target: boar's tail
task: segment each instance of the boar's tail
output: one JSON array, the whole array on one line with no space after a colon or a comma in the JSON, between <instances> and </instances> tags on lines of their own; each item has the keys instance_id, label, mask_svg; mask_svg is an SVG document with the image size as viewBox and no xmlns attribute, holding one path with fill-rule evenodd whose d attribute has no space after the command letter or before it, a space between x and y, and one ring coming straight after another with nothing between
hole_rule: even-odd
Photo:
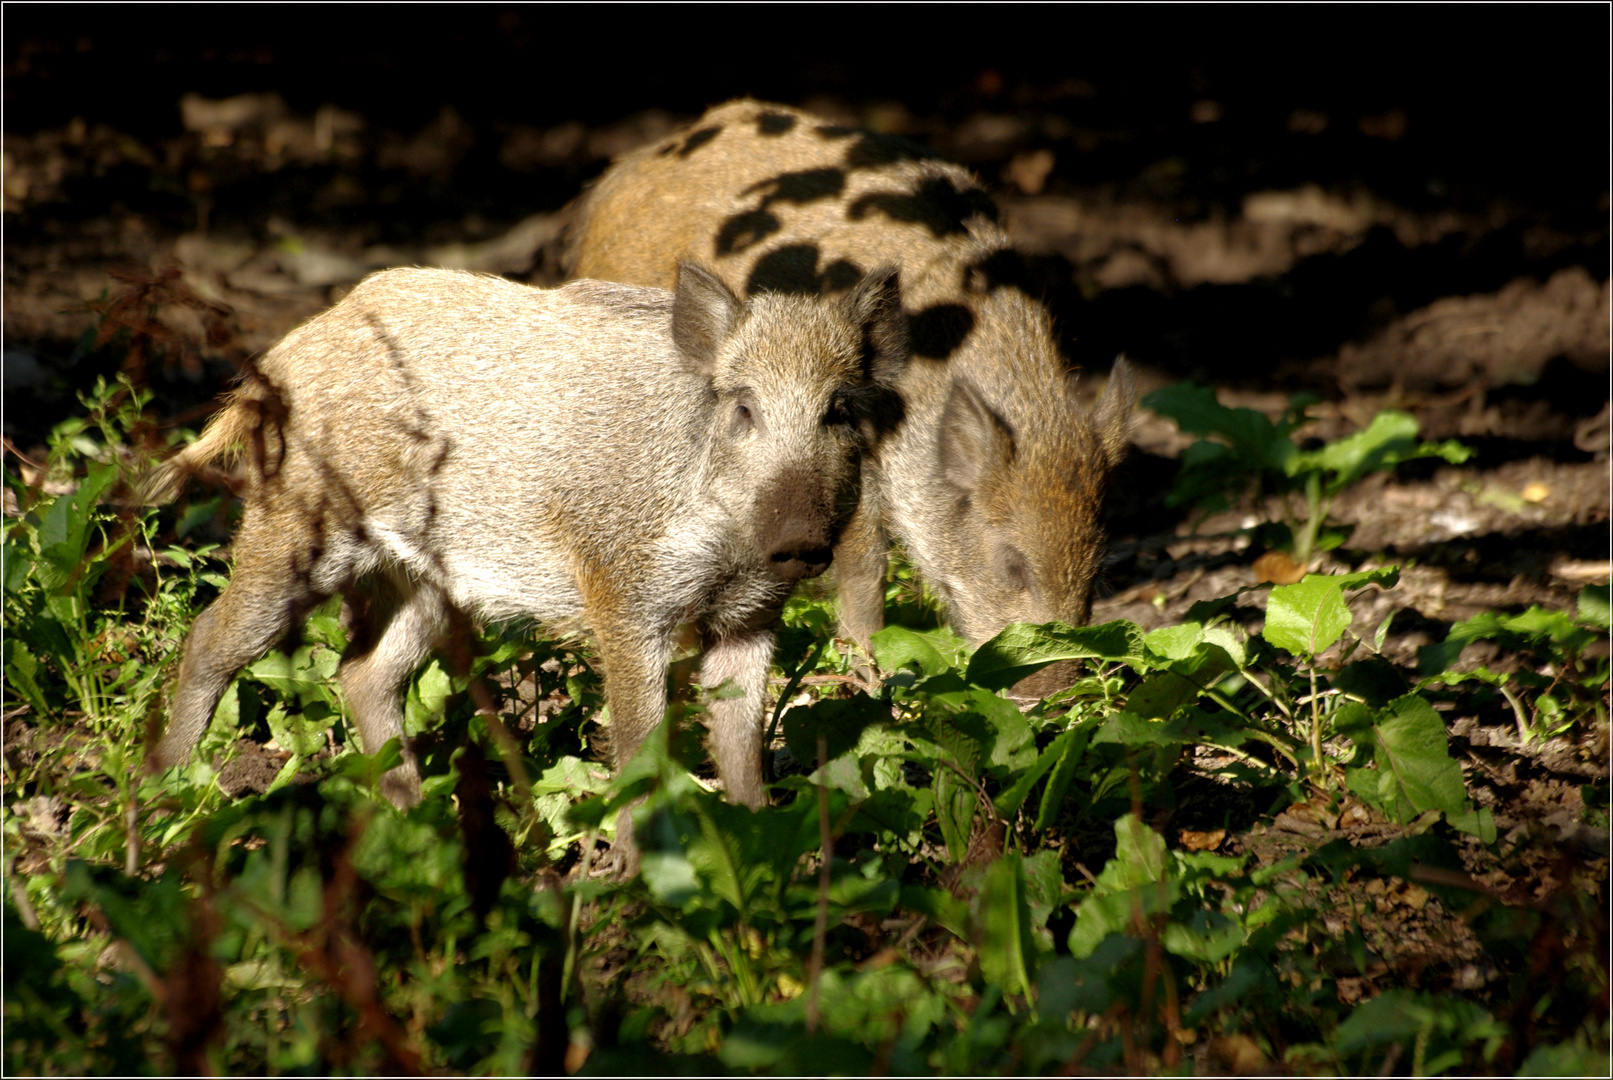
<instances>
[{"instance_id":1,"label":"boar's tail","mask_svg":"<svg viewBox=\"0 0 1613 1080\"><path fill-rule=\"evenodd\" d=\"M147 505L170 502L179 495L192 475L202 467L233 453L237 453L255 437L261 426L262 403L249 387L243 387L232 394L224 407L214 414L200 437L195 442L146 473L136 484L136 493L140 502Z\"/></svg>"}]
</instances>

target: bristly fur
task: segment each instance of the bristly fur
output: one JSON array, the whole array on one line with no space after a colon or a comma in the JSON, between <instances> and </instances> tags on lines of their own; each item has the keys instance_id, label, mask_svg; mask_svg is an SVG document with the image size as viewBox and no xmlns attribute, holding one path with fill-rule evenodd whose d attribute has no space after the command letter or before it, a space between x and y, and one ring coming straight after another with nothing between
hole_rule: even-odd
<instances>
[{"instance_id":1,"label":"bristly fur","mask_svg":"<svg viewBox=\"0 0 1613 1080\"><path fill-rule=\"evenodd\" d=\"M147 479L151 497L175 493L190 471L239 447L247 453L248 490L231 585L196 621L181 664L168 729L153 759L171 765L189 756L234 672L284 636L324 596L343 594L354 624L339 678L367 750L402 735L400 685L447 631L466 618L527 618L591 630L602 662L616 759L624 762L663 717L667 663L679 625L694 626L704 645L702 681L713 686L731 678L745 694L711 704L712 751L730 797L754 805L761 800L760 738L773 627L794 580L823 570L836 537L857 512L863 440L841 405L898 376L906 356L889 356L869 372L863 343L898 338L900 304L892 274L869 302L783 295L740 301L716 277L692 268L675 292L591 280L543 291L489 276L417 268L372 274L335 307L300 326L270 351L196 442ZM390 797L406 803L418 797L417 763L405 747L405 763L384 782Z\"/></svg>"},{"instance_id":2,"label":"bristly fur","mask_svg":"<svg viewBox=\"0 0 1613 1080\"><path fill-rule=\"evenodd\" d=\"M872 425L876 448L865 479L864 514L835 553L844 632L863 643L882 625L886 551L890 538L901 542L924 578L946 600L954 627L976 644L1013 621L1086 621L1102 546L1102 503L1110 473L1126 451L1135 392L1127 364L1117 361L1100 402L1089 414L1079 407L1044 304L1028 290L1023 258L1013 248L994 204L974 175L904 140L839 126L786 106L740 99L712 109L693 124L618 160L568 212L568 267L578 275L664 285L679 258L699 256L740 295L777 291L814 295L850 291L875 265L898 263L913 361L899 383L902 410Z\"/></svg>"}]
</instances>

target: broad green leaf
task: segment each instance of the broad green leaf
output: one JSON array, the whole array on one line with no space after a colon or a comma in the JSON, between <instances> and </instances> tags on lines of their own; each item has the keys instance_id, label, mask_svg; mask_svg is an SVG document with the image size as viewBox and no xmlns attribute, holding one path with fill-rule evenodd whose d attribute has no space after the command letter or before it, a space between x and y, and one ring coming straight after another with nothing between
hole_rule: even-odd
<instances>
[{"instance_id":1,"label":"broad green leaf","mask_svg":"<svg viewBox=\"0 0 1613 1080\"><path fill-rule=\"evenodd\" d=\"M1334 495L1354 484L1364 475L1413 459L1435 456L1457 465L1466 461L1473 451L1454 441L1417 444L1418 423L1412 415L1392 410L1385 410L1378 413L1364 429L1313 451L1298 453L1287 463L1288 476L1296 476L1318 469L1335 474L1326 486L1328 495Z\"/></svg>"},{"instance_id":2,"label":"broad green leaf","mask_svg":"<svg viewBox=\"0 0 1613 1080\"><path fill-rule=\"evenodd\" d=\"M1206 628L1202 623L1190 619L1182 624L1158 629L1149 633L1145 640L1149 663L1157 666L1162 662L1207 658L1216 653L1222 654L1227 665L1240 669L1247 665L1246 648L1229 627L1221 625Z\"/></svg>"},{"instance_id":3,"label":"broad green leaf","mask_svg":"<svg viewBox=\"0 0 1613 1080\"><path fill-rule=\"evenodd\" d=\"M1493 640L1512 650L1549 651L1552 643L1576 652L1592 640L1594 635L1578 625L1565 613L1534 606L1519 614L1484 612L1453 625L1445 641L1420 648L1418 652L1419 673L1427 678L1447 671L1455 663L1466 646L1478 640Z\"/></svg>"},{"instance_id":4,"label":"broad green leaf","mask_svg":"<svg viewBox=\"0 0 1613 1080\"><path fill-rule=\"evenodd\" d=\"M1083 723L1069 732L1073 737L1063 750L1050 775L1034 825L1039 832L1052 826L1063 803L1076 769L1084 756L1093 728L1092 723Z\"/></svg>"},{"instance_id":5,"label":"broad green leaf","mask_svg":"<svg viewBox=\"0 0 1613 1080\"><path fill-rule=\"evenodd\" d=\"M96 505L102 494L118 481L119 471L115 464L92 466L73 494L56 497L41 519L37 535L40 562L37 568L41 582L47 591L56 591L81 574L86 574L93 580L104 568L104 558L95 567L87 564L85 558L90 543L96 534Z\"/></svg>"},{"instance_id":6,"label":"broad green leaf","mask_svg":"<svg viewBox=\"0 0 1613 1080\"><path fill-rule=\"evenodd\" d=\"M433 658L421 672L410 682L404 705L404 729L407 736L416 736L434 727L443 712L446 703L453 691L453 680L439 660Z\"/></svg>"},{"instance_id":7,"label":"broad green leaf","mask_svg":"<svg viewBox=\"0 0 1613 1080\"><path fill-rule=\"evenodd\" d=\"M1076 736L1075 730L1069 730L1060 735L1039 754L1036 761L1030 768L1023 771L1013 785L997 796L994 802L998 814L1006 820L1011 820L1029 794L1032 787L1058 763L1068 751Z\"/></svg>"},{"instance_id":8,"label":"broad green leaf","mask_svg":"<svg viewBox=\"0 0 1613 1080\"><path fill-rule=\"evenodd\" d=\"M1264 468L1283 471L1288 460L1295 452L1294 444L1261 412L1246 408L1231 408L1218 403L1214 389L1187 384L1177 384L1151 393L1142 399L1143 406L1176 421L1180 429L1187 434L1219 436L1226 440L1245 468Z\"/></svg>"},{"instance_id":9,"label":"broad green leaf","mask_svg":"<svg viewBox=\"0 0 1613 1080\"><path fill-rule=\"evenodd\" d=\"M1605 585L1591 585L1582 590L1577 599L1577 609L1579 622L1605 630L1610 629L1610 586Z\"/></svg>"},{"instance_id":10,"label":"broad green leaf","mask_svg":"<svg viewBox=\"0 0 1613 1080\"><path fill-rule=\"evenodd\" d=\"M1493 844L1498 836L1493 813L1489 808L1481 807L1454 813L1447 813L1446 818L1451 826L1476 837L1484 844Z\"/></svg>"},{"instance_id":11,"label":"broad green leaf","mask_svg":"<svg viewBox=\"0 0 1613 1080\"><path fill-rule=\"evenodd\" d=\"M917 667L921 675L932 676L960 666L960 655L963 645L962 639L946 629L928 632L919 632L900 626L887 626L873 635L870 644L876 661L884 672L897 672L910 665Z\"/></svg>"},{"instance_id":12,"label":"broad green leaf","mask_svg":"<svg viewBox=\"0 0 1613 1080\"><path fill-rule=\"evenodd\" d=\"M1069 949L1078 958L1089 956L1110 934L1132 934L1137 917L1168 909L1177 897L1177 888L1167 878L1166 851L1163 838L1130 813L1115 821L1116 852L1099 875L1093 891L1077 910L1076 923L1069 935Z\"/></svg>"},{"instance_id":13,"label":"broad green leaf","mask_svg":"<svg viewBox=\"0 0 1613 1080\"><path fill-rule=\"evenodd\" d=\"M23 545L6 542L3 548L3 560L4 590L6 595L11 596L20 592L27 580L33 565L32 553Z\"/></svg>"},{"instance_id":14,"label":"broad green leaf","mask_svg":"<svg viewBox=\"0 0 1613 1080\"><path fill-rule=\"evenodd\" d=\"M1385 709L1371 713L1369 722L1361 727L1358 712L1351 712L1351 722L1340 729L1353 739L1371 745L1377 775L1361 769L1346 770L1350 789L1403 824L1432 809L1452 816L1467 811L1466 791L1459 764L1448 755L1444 722L1423 697L1413 693L1391 701Z\"/></svg>"},{"instance_id":15,"label":"broad green leaf","mask_svg":"<svg viewBox=\"0 0 1613 1080\"><path fill-rule=\"evenodd\" d=\"M952 769L944 766L936 768L932 782L936 818L953 863L961 863L967 853L977 802L977 789Z\"/></svg>"},{"instance_id":16,"label":"broad green leaf","mask_svg":"<svg viewBox=\"0 0 1613 1080\"><path fill-rule=\"evenodd\" d=\"M1187 727L1179 721L1164 721L1144 719L1126 709L1113 714L1104 720L1098 728L1091 741L1096 744L1118 744L1124 746L1165 745L1181 743L1188 739Z\"/></svg>"},{"instance_id":17,"label":"broad green leaf","mask_svg":"<svg viewBox=\"0 0 1613 1080\"><path fill-rule=\"evenodd\" d=\"M1064 896L1065 888L1058 850L1044 848L1036 853L1021 857L1021 872L1025 900L1030 916L1030 923L1033 929L1045 928L1049 918Z\"/></svg>"},{"instance_id":18,"label":"broad green leaf","mask_svg":"<svg viewBox=\"0 0 1613 1080\"><path fill-rule=\"evenodd\" d=\"M987 867L978 900L977 932L978 952L982 972L988 981L1002 987L1006 993L1028 994L1036 957L1029 912L1025 899L1021 860L1016 852L1008 852Z\"/></svg>"},{"instance_id":19,"label":"broad green leaf","mask_svg":"<svg viewBox=\"0 0 1613 1080\"><path fill-rule=\"evenodd\" d=\"M13 635L5 637L3 642L5 674L7 681L40 715L48 715L50 711L41 688L38 684L39 664L19 638Z\"/></svg>"},{"instance_id":20,"label":"broad green leaf","mask_svg":"<svg viewBox=\"0 0 1613 1080\"><path fill-rule=\"evenodd\" d=\"M1013 623L980 647L969 663L966 677L971 683L994 689L1006 688L1050 664L1066 660L1091 659L1118 661L1136 665L1142 661L1143 634L1139 627L1125 619L1106 624L1079 628L1055 622L1044 625Z\"/></svg>"},{"instance_id":21,"label":"broad green leaf","mask_svg":"<svg viewBox=\"0 0 1613 1080\"><path fill-rule=\"evenodd\" d=\"M957 936L966 938L968 934L968 909L965 903L945 890L916 885L902 885L899 902L902 907L924 915Z\"/></svg>"},{"instance_id":22,"label":"broad green leaf","mask_svg":"<svg viewBox=\"0 0 1613 1080\"><path fill-rule=\"evenodd\" d=\"M1168 720L1183 706L1194 702L1202 691L1197 682L1173 671L1161 671L1149 675L1128 695L1126 712L1142 719L1151 720Z\"/></svg>"},{"instance_id":23,"label":"broad green leaf","mask_svg":"<svg viewBox=\"0 0 1613 1080\"><path fill-rule=\"evenodd\" d=\"M849 699L820 699L808 705L791 708L783 716L781 725L786 742L796 760L810 767L818 764L818 735L823 735L828 760L834 760L856 747L864 730L872 725L889 723L891 719L890 706L874 699L860 691Z\"/></svg>"},{"instance_id":24,"label":"broad green leaf","mask_svg":"<svg viewBox=\"0 0 1613 1080\"><path fill-rule=\"evenodd\" d=\"M1199 908L1187 914L1185 920L1173 918L1166 924L1162 936L1162 943L1169 952L1197 963L1210 964L1223 960L1230 956L1243 944L1246 934L1237 921L1218 911Z\"/></svg>"},{"instance_id":25,"label":"broad green leaf","mask_svg":"<svg viewBox=\"0 0 1613 1080\"><path fill-rule=\"evenodd\" d=\"M915 845L921 842L923 827L934 807L934 798L932 789L917 790L892 788L874 791L868 798L860 803L847 832L869 832L881 838L882 842Z\"/></svg>"},{"instance_id":26,"label":"broad green leaf","mask_svg":"<svg viewBox=\"0 0 1613 1080\"><path fill-rule=\"evenodd\" d=\"M1266 620L1262 635L1268 642L1297 656L1314 657L1336 642L1350 624L1351 615L1343 595L1345 590L1374 584L1386 589L1394 586L1398 580L1398 566L1341 575L1308 575L1297 584L1273 588L1268 602Z\"/></svg>"}]
</instances>

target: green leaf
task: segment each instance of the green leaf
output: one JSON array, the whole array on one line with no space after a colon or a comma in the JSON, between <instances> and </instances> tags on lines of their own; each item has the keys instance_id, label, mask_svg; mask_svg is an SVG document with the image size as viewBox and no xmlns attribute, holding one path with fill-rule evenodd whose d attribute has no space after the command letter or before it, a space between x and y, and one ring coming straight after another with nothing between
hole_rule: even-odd
<instances>
[{"instance_id":1,"label":"green leaf","mask_svg":"<svg viewBox=\"0 0 1613 1080\"><path fill-rule=\"evenodd\" d=\"M931 676L959 667L963 640L946 629L927 632L916 631L900 626L887 626L873 635L870 642L875 659L882 671L897 672L910 665L918 668L921 675Z\"/></svg>"},{"instance_id":2,"label":"green leaf","mask_svg":"<svg viewBox=\"0 0 1613 1080\"><path fill-rule=\"evenodd\" d=\"M1049 778L1036 819L1035 826L1039 832L1052 826L1063 803L1076 769L1085 754L1093 727L1089 722L1074 728L1070 733L1073 737L1066 745Z\"/></svg>"},{"instance_id":3,"label":"green leaf","mask_svg":"<svg viewBox=\"0 0 1613 1080\"><path fill-rule=\"evenodd\" d=\"M92 579L103 569L105 552L96 560L97 566L87 566L85 557L95 533L96 505L101 495L118 480L119 471L116 465L93 466L73 493L57 497L46 510L40 522L37 539L40 561L37 568L41 582L47 591L56 592L82 574Z\"/></svg>"},{"instance_id":4,"label":"green leaf","mask_svg":"<svg viewBox=\"0 0 1613 1080\"><path fill-rule=\"evenodd\" d=\"M1314 657L1336 642L1351 623L1351 615L1343 595L1345 590L1372 584L1388 589L1398 582L1398 566L1379 569L1340 575L1308 575L1298 584L1273 588L1268 602L1266 622L1262 635L1268 642L1297 656Z\"/></svg>"},{"instance_id":5,"label":"green leaf","mask_svg":"<svg viewBox=\"0 0 1613 1080\"><path fill-rule=\"evenodd\" d=\"M966 678L973 684L994 689L1005 689L1053 662L1078 659L1096 659L1122 662L1135 665L1142 662L1143 636L1141 629L1129 621L1119 620L1108 624L1079 628L1056 622L1043 624L1012 623L978 649L969 663Z\"/></svg>"},{"instance_id":6,"label":"green leaf","mask_svg":"<svg viewBox=\"0 0 1613 1080\"><path fill-rule=\"evenodd\" d=\"M977 802L977 793L975 787L949 767L942 766L935 769L932 780L936 818L949 853L954 863L961 863L967 853Z\"/></svg>"},{"instance_id":7,"label":"green leaf","mask_svg":"<svg viewBox=\"0 0 1613 1080\"><path fill-rule=\"evenodd\" d=\"M33 558L31 552L23 545L6 542L3 547L3 559L4 591L7 596L13 596L19 593L28 579L29 573L33 566Z\"/></svg>"},{"instance_id":8,"label":"green leaf","mask_svg":"<svg viewBox=\"0 0 1613 1080\"><path fill-rule=\"evenodd\" d=\"M1339 726L1342 733L1372 748L1376 775L1364 769L1347 769L1346 776L1350 789L1403 824L1432 809L1456 816L1467 811L1466 791L1459 764L1448 755L1445 724L1428 702L1414 692L1394 700L1383 710L1369 713L1360 707L1348 713L1349 720Z\"/></svg>"},{"instance_id":9,"label":"green leaf","mask_svg":"<svg viewBox=\"0 0 1613 1080\"><path fill-rule=\"evenodd\" d=\"M1168 909L1177 897L1177 889L1167 878L1166 850L1163 838L1131 813L1115 821L1116 853L1099 875L1093 891L1077 910L1076 922L1069 935L1068 943L1071 953L1078 958L1088 957L1110 934L1132 934L1136 918Z\"/></svg>"},{"instance_id":10,"label":"green leaf","mask_svg":"<svg viewBox=\"0 0 1613 1080\"><path fill-rule=\"evenodd\" d=\"M1226 440L1244 468L1284 470L1287 462L1296 453L1294 445L1264 413L1248 408L1231 408L1218 403L1214 389L1187 384L1178 384L1153 392L1142 399L1142 404L1157 413L1175 420L1185 434L1218 436Z\"/></svg>"},{"instance_id":11,"label":"green leaf","mask_svg":"<svg viewBox=\"0 0 1613 1080\"><path fill-rule=\"evenodd\" d=\"M1058 736L1039 755L1034 765L1023 771L1013 785L995 798L994 804L999 815L1006 820L1011 820L1025 800L1034 784L1050 771L1068 752L1076 737L1076 731L1070 730Z\"/></svg>"},{"instance_id":12,"label":"green leaf","mask_svg":"<svg viewBox=\"0 0 1613 1080\"><path fill-rule=\"evenodd\" d=\"M1465 646L1480 640L1493 640L1514 651L1531 650L1550 654L1553 644L1576 652L1593 640L1593 634L1579 626L1565 613L1533 606L1524 612L1516 614L1485 612L1453 625L1444 642L1421 647L1418 652L1419 673L1425 677L1441 674L1455 664Z\"/></svg>"},{"instance_id":13,"label":"green leaf","mask_svg":"<svg viewBox=\"0 0 1613 1080\"><path fill-rule=\"evenodd\" d=\"M820 699L808 705L793 707L783 715L781 726L787 745L797 760L810 767L818 764L818 735L825 738L827 760L832 761L856 747L864 730L873 725L889 723L891 719L890 706L874 699L859 691L851 699Z\"/></svg>"},{"instance_id":14,"label":"green leaf","mask_svg":"<svg viewBox=\"0 0 1613 1080\"><path fill-rule=\"evenodd\" d=\"M1610 585L1590 585L1580 592L1577 602L1578 619L1582 623L1599 628L1605 631L1610 629Z\"/></svg>"},{"instance_id":15,"label":"green leaf","mask_svg":"<svg viewBox=\"0 0 1613 1080\"><path fill-rule=\"evenodd\" d=\"M1456 813L1447 813L1446 818L1451 826L1476 837L1486 845L1495 843L1497 831L1493 813L1490 809L1481 807Z\"/></svg>"},{"instance_id":16,"label":"green leaf","mask_svg":"<svg viewBox=\"0 0 1613 1080\"><path fill-rule=\"evenodd\" d=\"M965 903L944 890L909 884L901 887L899 902L902 907L924 915L960 938L968 937L968 909Z\"/></svg>"},{"instance_id":17,"label":"green leaf","mask_svg":"<svg viewBox=\"0 0 1613 1080\"><path fill-rule=\"evenodd\" d=\"M1197 908L1188 913L1185 919L1172 918L1165 926L1162 936L1162 943L1169 952L1197 963L1206 964L1216 963L1232 955L1244 942L1246 936L1243 927L1235 920L1219 911Z\"/></svg>"},{"instance_id":18,"label":"green leaf","mask_svg":"<svg viewBox=\"0 0 1613 1080\"><path fill-rule=\"evenodd\" d=\"M1287 464L1288 475L1293 476L1319 469L1335 474L1327 485L1327 494L1335 495L1368 474L1408 460L1433 456L1459 465L1471 456L1471 449L1453 441L1417 444L1418 423L1412 415L1392 410L1385 410L1378 413L1365 429L1327 444L1317 450L1296 454Z\"/></svg>"},{"instance_id":19,"label":"green leaf","mask_svg":"<svg viewBox=\"0 0 1613 1080\"><path fill-rule=\"evenodd\" d=\"M431 729L442 715L447 701L453 692L453 680L440 661L434 658L410 683L404 702L404 732L412 737Z\"/></svg>"},{"instance_id":20,"label":"green leaf","mask_svg":"<svg viewBox=\"0 0 1613 1080\"><path fill-rule=\"evenodd\" d=\"M991 864L985 872L978 901L978 953L982 972L988 981L1002 987L1005 993L1024 994L1029 991L1036 958L1036 950L1031 931L1031 918L1026 901L1021 860L1016 852L1008 852Z\"/></svg>"},{"instance_id":21,"label":"green leaf","mask_svg":"<svg viewBox=\"0 0 1613 1080\"><path fill-rule=\"evenodd\" d=\"M49 715L50 711L37 680L39 669L38 662L19 639L15 635L5 637L3 642L5 675L8 682L36 711L43 715Z\"/></svg>"}]
</instances>

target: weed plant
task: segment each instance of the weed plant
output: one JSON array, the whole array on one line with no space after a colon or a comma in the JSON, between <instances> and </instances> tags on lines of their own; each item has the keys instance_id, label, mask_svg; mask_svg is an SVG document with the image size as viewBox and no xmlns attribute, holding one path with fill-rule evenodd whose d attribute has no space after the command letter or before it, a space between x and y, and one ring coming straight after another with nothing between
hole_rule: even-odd
<instances>
[{"instance_id":1,"label":"weed plant","mask_svg":"<svg viewBox=\"0 0 1613 1080\"><path fill-rule=\"evenodd\" d=\"M904 568L892 575L888 625L867 658L836 637L832 602L806 594L789 602L777 657L771 805L755 812L726 804L704 776L700 698L681 693L656 737L614 778L601 766L602 691L585 646L495 626L432 660L408 685L406 712L425 772L423 802L400 813L375 792L398 747L360 754L330 678L345 642L336 607L315 613L299 640L241 672L192 764L157 774L143 765L188 622L226 583L220 549L175 537L222 513L217 500L161 513L129 502L144 396L128 383L101 387L52 439L49 460L5 475L16 510L5 530L4 1061L8 1074L745 1073L1342 1072L1607 1072L1606 901L1576 890L1567 863L1543 895L1500 894L1468 876L1460 852L1501 846L1491 809L1476 803L1449 748L1443 711L1501 695L1530 739L1606 724L1608 590L1587 588L1575 611L1481 615L1424 651L1417 680L1376 655L1384 635L1353 630L1352 596L1396 586L1397 569L1383 566L1198 603L1177 626L1015 624L973 652L945 628ZM1344 885L1374 879L1418 889L1471 926L1493 977L1471 993L1397 985L1374 962L1373 920L1335 910ZM1326 824L1347 813L1384 822L1387 842L1358 846L1328 826L1281 859L1219 854L1215 829L1183 830L1185 792L1212 788L1259 820L1281 812ZM643 874L627 882L592 875L621 808L633 806ZM1041 702L1014 702L1004 691L1047 663L1083 660L1083 679ZM1506 675L1459 665L1461 646L1485 637L1537 662ZM273 771L261 794L243 794L231 776L251 767ZM1589 825L1606 829L1606 787L1587 793Z\"/></svg>"}]
</instances>

